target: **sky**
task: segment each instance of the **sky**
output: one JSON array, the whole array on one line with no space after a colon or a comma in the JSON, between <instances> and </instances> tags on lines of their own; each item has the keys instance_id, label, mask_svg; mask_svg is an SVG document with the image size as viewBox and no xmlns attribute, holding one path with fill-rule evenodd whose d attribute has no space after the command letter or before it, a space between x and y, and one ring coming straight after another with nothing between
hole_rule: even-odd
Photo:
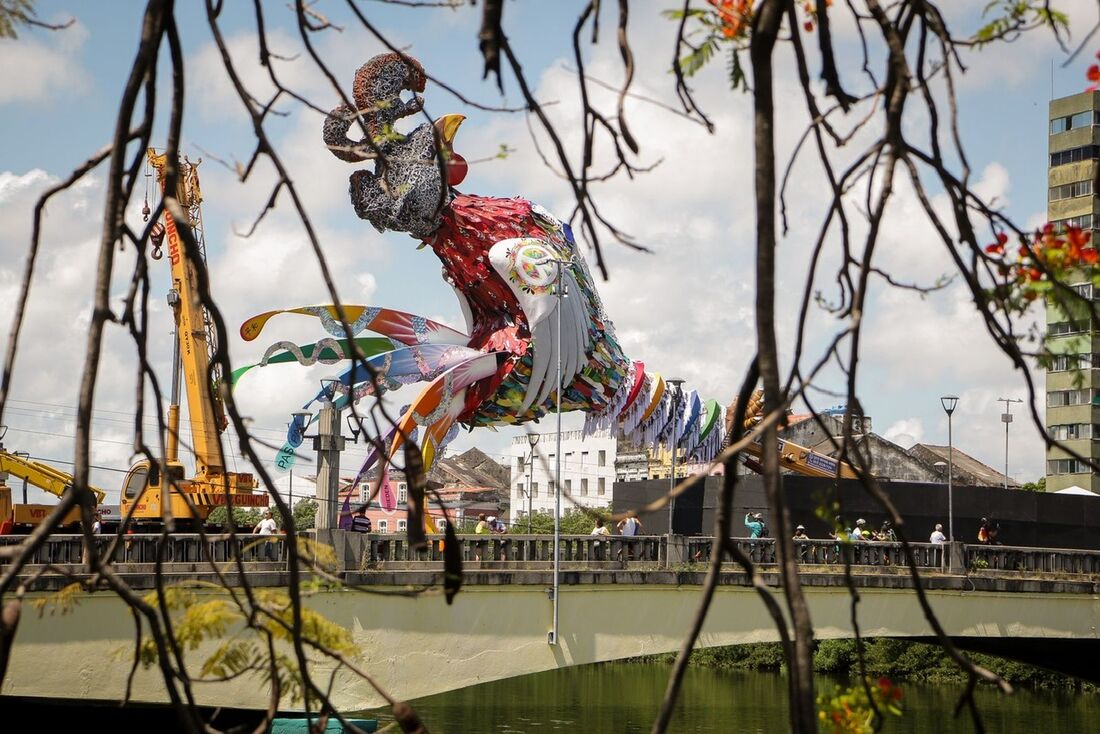
<instances>
[{"instance_id":1,"label":"sky","mask_svg":"<svg viewBox=\"0 0 1100 734\"><path fill-rule=\"evenodd\" d=\"M721 58L691 81L716 129L713 133L643 99L629 99L625 110L641 148L638 163L659 165L634 179L617 178L594 188L602 213L652 250L647 255L604 241L611 279L597 285L626 353L660 373L676 373L702 394L728 404L754 351L751 97L729 90ZM38 196L107 142L140 31L141 3L118 0L95 10L77 2L38 2L42 20L76 20L63 32L23 29L18 40L0 40L0 315L11 313L25 265L33 207ZM947 421L938 397L960 395L952 426L955 447L999 469L1004 467L1005 437L1000 398L1027 398L1023 381L988 336L958 280L927 296L875 284L865 315L858 394L876 432L902 444L947 444ZM221 161L248 160L252 147L251 127L226 77L199 3L178 3L187 82L183 152L203 162L204 217L213 290L232 332L245 319L264 310L327 302L317 263L285 197L251 237L241 236L266 201L273 179L266 165L244 184ZM78 389L91 308L105 173L102 168L50 204L10 401L2 418L6 446L66 467L71 458ZM1090 52L1069 63L1049 33L1040 32L963 57L969 71L959 80L960 131L978 187L1018 223L1033 227L1045 220L1047 101L1083 89ZM401 233L380 234L355 215L347 199L347 176L354 168L331 157L320 143L321 114L285 99L269 129L301 193L345 302L385 306L418 313L461 328L462 315L432 253ZM542 163L523 114L481 111L430 84L425 93L428 114L464 113L455 148L474 163L462 190L471 193L525 197L565 217L572 208L569 187ZM464 95L487 106L520 106L516 82L506 75L503 96L482 73L477 41L480 7L416 9L363 1L359 6L391 40ZM545 103L575 161L582 137L570 36L581 2L506 3L505 26L537 97ZM93 480L116 502L123 471L133 460L134 349L118 327L109 329L93 425ZM794 167L789 192L790 230L780 242L777 304L781 361L789 368L807 258L826 195L820 168L804 159ZM884 228L876 264L906 281L930 284L952 269L947 252L924 221L912 191L902 185ZM259 439L279 446L289 417L337 367L255 369L237 386L236 397ZM631 29L638 68L634 92L676 106L669 65L674 24L659 14L674 2L632 4ZM327 109L339 100L305 54L286 3L264 4L276 68L284 82ZM318 35L318 48L346 91L358 66L383 49L337 2L316 6L344 29ZM227 3L222 26L246 84L262 99L268 94L248 3ZM1008 474L1022 482L1043 475L1043 443L1020 405L1014 405ZM777 146L781 161L790 155L807 121L790 67L779 64ZM590 75L614 85L623 78L610 10L604 10L601 44L585 50ZM169 378L171 318L165 303L167 261L159 261L150 320L163 325L152 357L163 382ZM516 429L462 433L452 449L480 448L502 458ZM839 326L829 312L810 308L810 360ZM818 409L837 405L846 385L838 372L826 369L812 398ZM302 342L323 336L313 322L288 318L265 336ZM228 346L234 366L258 361L265 345L234 336ZM858 41L842 24L835 31L850 80ZM111 301L120 303L135 253L121 251ZM1062 2L1079 29L1095 23L1095 3ZM981 19L949 4L961 34L972 33ZM344 454L345 468L356 468L364 453L361 443ZM596 102L613 112L614 96L594 88ZM127 214L139 226L143 190ZM163 141L168 110L162 109L154 138ZM404 390L389 399L395 410L413 396ZM827 275L817 283L825 299L834 295ZM10 326L0 327L0 349L7 350ZM579 428L580 417L567 415L562 427ZM503 144L511 151L505 159L491 159ZM931 186L937 208L947 204Z\"/></svg>"}]
</instances>

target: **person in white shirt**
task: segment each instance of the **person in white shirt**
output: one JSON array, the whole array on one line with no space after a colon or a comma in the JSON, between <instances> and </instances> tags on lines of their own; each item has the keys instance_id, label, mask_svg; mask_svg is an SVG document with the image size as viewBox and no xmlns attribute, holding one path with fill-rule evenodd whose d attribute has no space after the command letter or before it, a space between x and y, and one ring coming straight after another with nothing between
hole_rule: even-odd
<instances>
[{"instance_id":1,"label":"person in white shirt","mask_svg":"<svg viewBox=\"0 0 1100 734\"><path fill-rule=\"evenodd\" d=\"M597 519L595 526L590 534L597 538L594 544L594 553L596 560L604 560L604 549L600 539L605 536L610 536L610 532L602 519Z\"/></svg>"},{"instance_id":2,"label":"person in white shirt","mask_svg":"<svg viewBox=\"0 0 1100 734\"><path fill-rule=\"evenodd\" d=\"M930 542L933 544L942 544L946 542L946 537L942 531L942 524L936 524L935 528L930 537Z\"/></svg>"},{"instance_id":3,"label":"person in white shirt","mask_svg":"<svg viewBox=\"0 0 1100 734\"><path fill-rule=\"evenodd\" d=\"M270 509L263 512L263 518L254 528L253 532L262 536L270 536L275 535L278 529ZM274 554L273 547L268 539L262 542L264 560L274 560Z\"/></svg>"}]
</instances>

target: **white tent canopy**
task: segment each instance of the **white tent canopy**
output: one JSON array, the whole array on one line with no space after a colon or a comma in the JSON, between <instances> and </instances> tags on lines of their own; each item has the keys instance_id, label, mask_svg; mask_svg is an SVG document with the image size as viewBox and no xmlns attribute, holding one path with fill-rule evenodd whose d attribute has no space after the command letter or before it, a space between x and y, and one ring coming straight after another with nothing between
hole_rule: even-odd
<instances>
[{"instance_id":1,"label":"white tent canopy","mask_svg":"<svg viewBox=\"0 0 1100 734\"><path fill-rule=\"evenodd\" d=\"M1068 495L1080 495L1085 496L1100 497L1100 495L1080 486L1074 485L1057 491L1053 494Z\"/></svg>"}]
</instances>

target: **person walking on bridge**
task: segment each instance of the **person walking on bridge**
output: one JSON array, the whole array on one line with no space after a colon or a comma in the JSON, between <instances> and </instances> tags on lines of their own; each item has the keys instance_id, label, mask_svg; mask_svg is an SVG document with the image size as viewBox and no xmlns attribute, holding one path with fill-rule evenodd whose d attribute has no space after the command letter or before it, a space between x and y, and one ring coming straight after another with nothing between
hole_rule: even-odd
<instances>
[{"instance_id":1,"label":"person walking on bridge","mask_svg":"<svg viewBox=\"0 0 1100 734\"><path fill-rule=\"evenodd\" d=\"M262 519L254 528L253 532L262 536L261 543L263 550L263 556L265 560L274 561L274 553L270 538L265 536L274 536L278 529L271 510L265 510Z\"/></svg>"},{"instance_id":2,"label":"person walking on bridge","mask_svg":"<svg viewBox=\"0 0 1100 734\"><path fill-rule=\"evenodd\" d=\"M746 513L744 523L749 530L750 534L750 539L756 539L764 537L765 527L762 514L758 513Z\"/></svg>"},{"instance_id":3,"label":"person walking on bridge","mask_svg":"<svg viewBox=\"0 0 1100 734\"><path fill-rule=\"evenodd\" d=\"M943 532L942 533L943 528L942 524L936 524L935 528L930 537L930 543L935 544L941 544L945 543L947 539Z\"/></svg>"}]
</instances>

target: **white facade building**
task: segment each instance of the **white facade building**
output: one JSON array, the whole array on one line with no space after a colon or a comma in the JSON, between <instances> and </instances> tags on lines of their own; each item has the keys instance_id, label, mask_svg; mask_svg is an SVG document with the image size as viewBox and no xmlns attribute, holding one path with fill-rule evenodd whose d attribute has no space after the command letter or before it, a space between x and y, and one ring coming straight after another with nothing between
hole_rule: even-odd
<instances>
[{"instance_id":1,"label":"white facade building","mask_svg":"<svg viewBox=\"0 0 1100 734\"><path fill-rule=\"evenodd\" d=\"M616 440L605 430L586 437L581 430L561 432L562 514L578 505L589 507L609 507L613 498L613 485L616 479ZM509 448L511 511L512 521L526 515L530 506L533 512L553 513L555 499L554 482L556 459L556 432L540 434L534 450L534 463L531 462L532 451L527 434L516 436Z\"/></svg>"}]
</instances>

